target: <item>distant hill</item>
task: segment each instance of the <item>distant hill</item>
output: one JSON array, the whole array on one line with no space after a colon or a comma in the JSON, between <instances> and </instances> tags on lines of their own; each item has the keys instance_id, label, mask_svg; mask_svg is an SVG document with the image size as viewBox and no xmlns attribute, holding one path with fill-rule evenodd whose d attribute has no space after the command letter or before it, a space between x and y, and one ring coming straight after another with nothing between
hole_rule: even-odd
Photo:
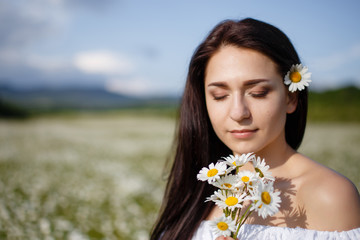
<instances>
[{"instance_id":1,"label":"distant hill","mask_svg":"<svg viewBox=\"0 0 360 240\"><path fill-rule=\"evenodd\" d=\"M345 121L360 122L360 89L356 87L352 86L321 92L309 92L309 120L314 121Z\"/></svg>"},{"instance_id":2,"label":"distant hill","mask_svg":"<svg viewBox=\"0 0 360 240\"><path fill-rule=\"evenodd\" d=\"M30 110L48 110L71 109L102 110L100 109L112 109L137 106L151 104L174 104L178 100L175 98L154 98L142 99L134 97L112 93L100 88L75 88L53 89L35 89L21 90L2 86L4 87L0 87L0 97L8 102Z\"/></svg>"},{"instance_id":3,"label":"distant hill","mask_svg":"<svg viewBox=\"0 0 360 240\"><path fill-rule=\"evenodd\" d=\"M176 109L179 103L179 97L138 98L109 92L103 89L94 88L90 89L71 88L65 89L44 89L22 90L15 89L8 87L0 87L0 117L5 108L9 114L18 114L22 108L27 112L35 112L67 110L109 110L129 108L137 110L142 109ZM310 91L309 95L309 106L308 119L311 121L327 121L360 122L360 89L352 86L321 92Z\"/></svg>"}]
</instances>

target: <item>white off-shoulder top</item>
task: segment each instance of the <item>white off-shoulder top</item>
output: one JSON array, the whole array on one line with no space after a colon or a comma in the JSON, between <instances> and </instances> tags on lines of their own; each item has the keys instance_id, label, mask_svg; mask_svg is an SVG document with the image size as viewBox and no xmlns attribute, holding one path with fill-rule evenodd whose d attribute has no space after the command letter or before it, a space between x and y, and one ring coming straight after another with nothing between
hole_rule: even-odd
<instances>
[{"instance_id":1,"label":"white off-shoulder top","mask_svg":"<svg viewBox=\"0 0 360 240\"><path fill-rule=\"evenodd\" d=\"M238 239L241 240L290 240L288 239L295 240L311 239L322 240L339 240L337 239L346 240L360 240L360 227L352 230L339 232L321 231L305 229L297 227L298 228L279 227L258 225L248 224L244 224L241 228L239 232ZM213 234L208 221L203 221L193 236L192 240L215 240L217 236Z\"/></svg>"}]
</instances>

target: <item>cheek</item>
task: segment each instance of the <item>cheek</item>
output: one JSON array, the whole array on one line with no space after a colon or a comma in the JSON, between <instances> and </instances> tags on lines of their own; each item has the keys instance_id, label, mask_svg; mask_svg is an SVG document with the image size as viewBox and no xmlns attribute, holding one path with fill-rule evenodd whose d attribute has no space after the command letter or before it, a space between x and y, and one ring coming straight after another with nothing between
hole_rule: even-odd
<instances>
[{"instance_id":1,"label":"cheek","mask_svg":"<svg viewBox=\"0 0 360 240\"><path fill-rule=\"evenodd\" d=\"M217 135L221 133L222 132L221 130L224 125L225 120L227 117L227 113L226 108L225 106L221 106L221 104L212 104L207 102L207 109L210 121L214 130Z\"/></svg>"},{"instance_id":2,"label":"cheek","mask_svg":"<svg viewBox=\"0 0 360 240\"><path fill-rule=\"evenodd\" d=\"M271 130L275 130L277 131L285 127L286 115L286 109L287 111L286 105L284 100L280 98L281 99L276 99L273 101L267 102L269 103L261 106L262 107L259 106L258 110L259 114L257 119L261 121L265 124L269 124Z\"/></svg>"},{"instance_id":3,"label":"cheek","mask_svg":"<svg viewBox=\"0 0 360 240\"><path fill-rule=\"evenodd\" d=\"M211 104L208 104L207 107L208 114L211 122L214 128L218 126L217 122L218 123L221 122L224 114L222 111L224 110L220 108L215 105Z\"/></svg>"}]
</instances>

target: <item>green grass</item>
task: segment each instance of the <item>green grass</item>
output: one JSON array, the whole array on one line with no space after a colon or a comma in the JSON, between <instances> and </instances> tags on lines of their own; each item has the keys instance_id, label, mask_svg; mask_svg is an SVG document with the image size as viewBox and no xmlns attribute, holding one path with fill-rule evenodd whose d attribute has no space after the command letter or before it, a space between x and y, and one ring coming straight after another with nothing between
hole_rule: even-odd
<instances>
[{"instance_id":1,"label":"green grass","mask_svg":"<svg viewBox=\"0 0 360 240\"><path fill-rule=\"evenodd\" d=\"M174 131L175 122L171 111L165 114L140 113L132 110L121 112L108 112L100 114L82 113L61 114L50 116L46 115L23 121L0 120L0 239L148 239L148 233L155 220L162 196L165 183L162 179L163 165L170 148ZM306 135L301 151L312 158L336 170L350 178L359 189L360 179L358 174L360 151L358 147L360 141L360 124L326 123L328 124L310 123Z\"/></svg>"},{"instance_id":2,"label":"green grass","mask_svg":"<svg viewBox=\"0 0 360 240\"><path fill-rule=\"evenodd\" d=\"M161 177L163 163L171 142L174 125L172 119L161 117L139 117L109 114L104 116L83 114L76 116L38 118L23 122L5 121L0 122L0 203L0 239L45 239L50 236L56 239L73 239L77 236L86 239L148 239L148 233L154 221L161 200L163 183Z\"/></svg>"},{"instance_id":3,"label":"green grass","mask_svg":"<svg viewBox=\"0 0 360 240\"><path fill-rule=\"evenodd\" d=\"M309 107L308 105L309 112L308 116L310 121L323 122L353 122L360 123L360 89L353 87L346 87L339 89L331 90L324 92L310 92L309 95Z\"/></svg>"}]
</instances>

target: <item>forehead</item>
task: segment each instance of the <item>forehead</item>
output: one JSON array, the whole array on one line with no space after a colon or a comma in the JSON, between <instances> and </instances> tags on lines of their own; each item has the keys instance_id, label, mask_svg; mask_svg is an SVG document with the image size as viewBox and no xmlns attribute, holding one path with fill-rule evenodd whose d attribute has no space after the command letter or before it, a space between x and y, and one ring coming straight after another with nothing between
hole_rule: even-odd
<instances>
[{"instance_id":1,"label":"forehead","mask_svg":"<svg viewBox=\"0 0 360 240\"><path fill-rule=\"evenodd\" d=\"M272 79L281 77L277 69L277 65L267 56L257 51L251 49L245 48L241 48L233 46L225 46L221 48L210 58L205 71L205 81L224 81L234 79L240 80L263 79Z\"/></svg>"}]
</instances>

